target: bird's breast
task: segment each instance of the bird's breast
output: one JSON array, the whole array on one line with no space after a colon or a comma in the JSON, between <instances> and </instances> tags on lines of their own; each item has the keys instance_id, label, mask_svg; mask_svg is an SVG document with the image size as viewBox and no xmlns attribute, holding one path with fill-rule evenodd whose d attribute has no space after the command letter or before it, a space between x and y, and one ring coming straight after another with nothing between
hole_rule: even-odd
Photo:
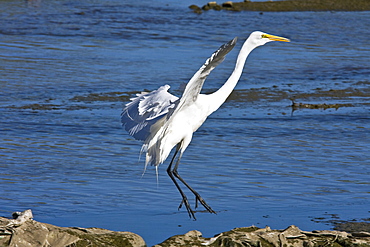
<instances>
[{"instance_id":1,"label":"bird's breast","mask_svg":"<svg viewBox=\"0 0 370 247\"><path fill-rule=\"evenodd\" d=\"M200 107L196 104L192 104L191 106L187 107L176 116L176 120L177 124L183 128L185 130L186 128L186 130L194 132L203 124L207 117L206 111Z\"/></svg>"}]
</instances>

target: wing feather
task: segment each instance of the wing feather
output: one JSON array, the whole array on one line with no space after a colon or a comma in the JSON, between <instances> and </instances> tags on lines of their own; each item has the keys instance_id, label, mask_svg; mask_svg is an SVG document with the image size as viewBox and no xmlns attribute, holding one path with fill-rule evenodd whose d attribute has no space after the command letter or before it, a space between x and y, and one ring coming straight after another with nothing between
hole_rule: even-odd
<instances>
[{"instance_id":1,"label":"wing feather","mask_svg":"<svg viewBox=\"0 0 370 247\"><path fill-rule=\"evenodd\" d=\"M150 163L154 165L158 165L164 161L167 157L167 155L163 155L163 149L161 149L161 145L162 139L166 136L166 132L171 122L171 117L176 116L177 112L181 111L186 105L191 104L196 100L201 90L205 80L212 70L223 61L227 53L228 53L232 50L236 43L237 38L234 39L220 47L217 51L213 53L211 57L207 59L200 69L195 73L188 83L185 88L182 96L176 103L174 107L168 108L168 114L167 112L166 117L159 120L152 126L151 130L151 134L146 139L142 148L142 152L146 152L146 165Z\"/></svg>"},{"instance_id":2,"label":"wing feather","mask_svg":"<svg viewBox=\"0 0 370 247\"><path fill-rule=\"evenodd\" d=\"M224 60L226 55L233 49L237 40L236 36L234 39L223 45L216 51L206 61L202 66L193 76L187 84L179 103L180 106L185 102L191 103L196 101L197 98L200 93L203 86L205 80L212 70L217 66Z\"/></svg>"},{"instance_id":3,"label":"wing feather","mask_svg":"<svg viewBox=\"0 0 370 247\"><path fill-rule=\"evenodd\" d=\"M126 105L121 115L121 121L126 130L131 135L136 139L144 141L141 152L147 152L146 165L150 163L158 165L160 162L157 156L157 150L152 150L152 147L160 144L161 137L165 132L168 126L169 119L188 104L195 102L203 86L205 80L212 70L223 61L225 57L235 46L237 38L234 39L223 45L215 52L212 55L193 76L188 83L185 88L181 99L167 92L170 87L169 85L162 86L157 90L147 93L137 94L137 97L131 99L131 102Z\"/></svg>"},{"instance_id":4,"label":"wing feather","mask_svg":"<svg viewBox=\"0 0 370 247\"><path fill-rule=\"evenodd\" d=\"M175 103L179 98L169 93L168 94L169 85L165 85L154 91L150 92L144 92L137 94L135 98L130 98L131 102L127 104L123 111L121 115L121 120L122 124L127 132L137 140L146 140L150 133L150 127L154 124L166 114L170 108L175 106Z\"/></svg>"}]
</instances>

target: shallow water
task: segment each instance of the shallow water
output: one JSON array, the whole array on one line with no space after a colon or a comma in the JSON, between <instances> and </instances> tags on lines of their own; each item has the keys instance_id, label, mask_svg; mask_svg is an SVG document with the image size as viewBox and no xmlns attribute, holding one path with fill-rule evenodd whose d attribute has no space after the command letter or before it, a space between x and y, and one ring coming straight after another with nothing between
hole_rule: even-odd
<instances>
[{"instance_id":1,"label":"shallow water","mask_svg":"<svg viewBox=\"0 0 370 247\"><path fill-rule=\"evenodd\" d=\"M284 228L293 223L304 230L329 229L331 219L351 220L369 218L370 188L369 120L370 32L367 26L370 12L306 12L302 13L208 12L198 16L187 9L188 2L174 4L168 1L159 1L150 9L145 2L131 5L116 1L89 1L0 1L0 66L1 70L0 85L0 214L7 217L13 212L32 208L36 220L62 226L98 227L138 233L152 246L175 234L181 234L194 229L200 230L206 237L235 227L255 225L261 227ZM232 70L237 53L245 37L255 29L290 38L292 43L270 43L256 50L250 55L243 75L234 93L222 107L208 119L194 136L192 143L183 156L180 173L218 213L214 216L200 210L196 214L198 221L190 220L184 209L177 210L181 198L165 172L167 163L160 167L159 182L157 186L154 168L149 167L143 177L143 161L138 161L140 143L132 139L120 126L120 112L129 97L142 90L152 90L169 83L173 94L181 95L180 89L213 51L236 35L240 37L237 46L222 64L212 72L204 87L205 93L215 90L225 81ZM338 109L299 109L292 112L290 97L302 103L352 104Z\"/></svg>"}]
</instances>

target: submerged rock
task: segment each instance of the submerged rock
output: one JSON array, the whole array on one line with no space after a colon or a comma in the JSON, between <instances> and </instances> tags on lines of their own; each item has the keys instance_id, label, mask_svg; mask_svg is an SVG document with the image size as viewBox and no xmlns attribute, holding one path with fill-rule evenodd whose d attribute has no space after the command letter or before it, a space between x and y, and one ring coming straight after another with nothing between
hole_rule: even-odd
<instances>
[{"instance_id":1,"label":"submerged rock","mask_svg":"<svg viewBox=\"0 0 370 247\"><path fill-rule=\"evenodd\" d=\"M302 108L311 109L322 109L324 110L332 108L336 109L336 110L340 108L341 107L352 107L355 105L351 104L338 104L340 103L332 104L325 104L327 103L320 104L302 103L296 103L292 98L292 104L291 106L293 111L299 109L304 109Z\"/></svg>"},{"instance_id":2,"label":"submerged rock","mask_svg":"<svg viewBox=\"0 0 370 247\"><path fill-rule=\"evenodd\" d=\"M190 5L189 8L193 10L194 14L195 13L201 14L202 13L202 9L196 5Z\"/></svg>"},{"instance_id":3,"label":"submerged rock","mask_svg":"<svg viewBox=\"0 0 370 247\"><path fill-rule=\"evenodd\" d=\"M222 6L219 5L215 2L209 2L201 8L204 10L206 10L206 11L211 9L216 10L218 11L222 9Z\"/></svg>"},{"instance_id":4,"label":"submerged rock","mask_svg":"<svg viewBox=\"0 0 370 247\"><path fill-rule=\"evenodd\" d=\"M86 246L105 247L124 246L141 247L146 246L145 242L139 235L129 232L117 232L104 229L94 228L64 227L60 227L48 224L38 222L32 219L32 214L31 210L27 210L21 213L17 212L12 214L15 219L9 219L0 217L0 246L4 247L43 246L61 247L74 246Z\"/></svg>"}]
</instances>

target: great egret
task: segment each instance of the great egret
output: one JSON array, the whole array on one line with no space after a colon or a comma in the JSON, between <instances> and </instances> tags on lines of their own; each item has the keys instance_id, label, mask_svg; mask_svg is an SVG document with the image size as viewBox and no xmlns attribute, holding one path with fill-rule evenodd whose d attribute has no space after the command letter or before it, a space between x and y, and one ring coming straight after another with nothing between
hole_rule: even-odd
<instances>
[{"instance_id":1,"label":"great egret","mask_svg":"<svg viewBox=\"0 0 370 247\"><path fill-rule=\"evenodd\" d=\"M213 93L209 94L200 94L204 81L211 71L224 60L225 56L234 48L237 38L221 46L202 66L189 81L185 88L181 98L168 93L169 85L165 85L154 91L150 92L144 92L137 94L135 98L130 98L131 102L127 104L122 113L121 122L130 135L136 139L144 141L141 151L146 153L145 170L148 164L154 165L158 176L158 166L166 160L172 149L176 146L174 155L167 169L167 172L183 198L179 206L179 210L184 203L190 218L196 219L186 196L180 187L176 179L180 180L195 196L195 208L197 208L199 202L211 213L216 213L193 188L183 180L177 171L181 157L191 141L193 133L200 127L209 115L215 111L222 105L233 90L241 76L245 62L250 52L257 47L265 44L271 41L278 41L289 42L289 39L268 34L258 31L254 31L248 38L243 45L239 53L234 70L229 78L220 89ZM177 161L172 169L173 163L178 154Z\"/></svg>"}]
</instances>

